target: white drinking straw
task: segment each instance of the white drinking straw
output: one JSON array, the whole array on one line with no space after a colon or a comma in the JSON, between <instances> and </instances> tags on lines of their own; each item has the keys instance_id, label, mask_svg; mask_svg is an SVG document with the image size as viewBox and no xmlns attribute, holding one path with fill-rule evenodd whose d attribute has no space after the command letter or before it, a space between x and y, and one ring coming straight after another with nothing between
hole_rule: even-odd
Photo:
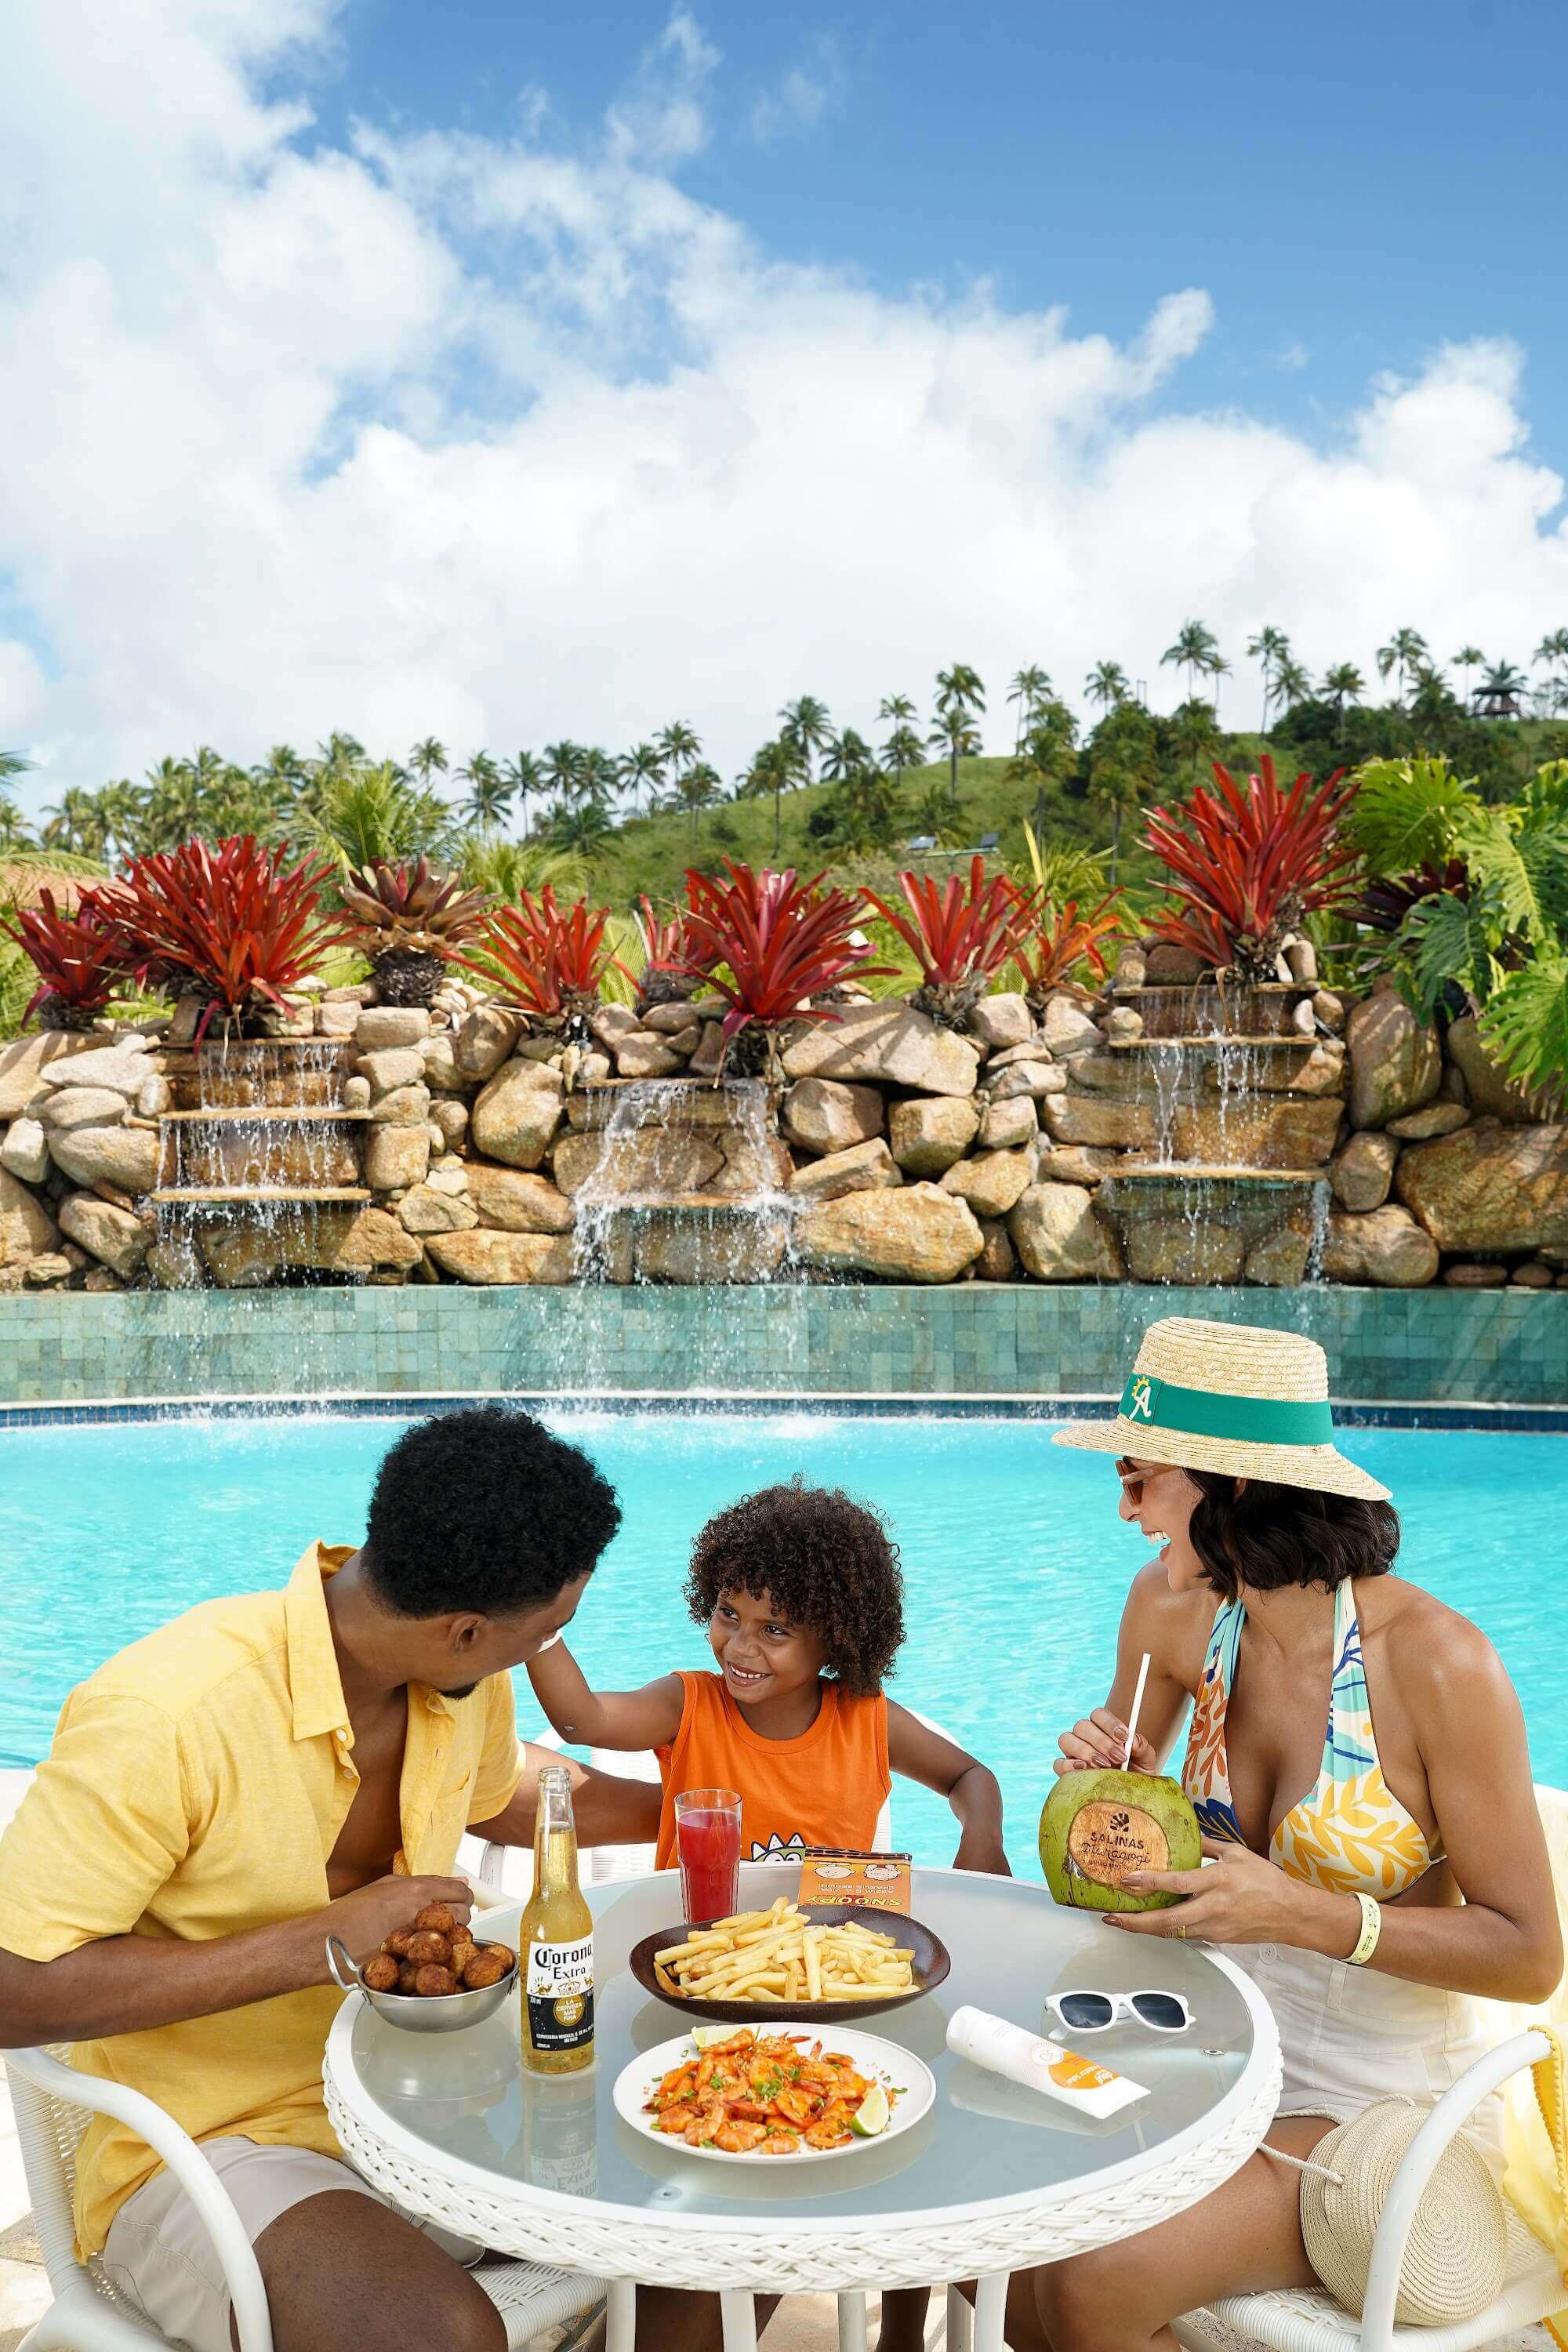
<instances>
[{"instance_id":1,"label":"white drinking straw","mask_svg":"<svg viewBox=\"0 0 1568 2352\"><path fill-rule=\"evenodd\" d=\"M1137 1725L1151 1661L1150 1653L1142 1655L1140 1671L1129 1719L1126 1748L1122 1769L1130 1769L1137 1728Z\"/></svg>"}]
</instances>

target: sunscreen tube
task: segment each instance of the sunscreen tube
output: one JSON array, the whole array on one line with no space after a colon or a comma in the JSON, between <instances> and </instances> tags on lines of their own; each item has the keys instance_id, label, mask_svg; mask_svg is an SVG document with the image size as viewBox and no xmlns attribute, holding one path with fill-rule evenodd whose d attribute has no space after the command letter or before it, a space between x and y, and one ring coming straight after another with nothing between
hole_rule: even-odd
<instances>
[{"instance_id":1,"label":"sunscreen tube","mask_svg":"<svg viewBox=\"0 0 1568 2352\"><path fill-rule=\"evenodd\" d=\"M1105 2118L1146 2095L1144 2087L1072 2051L1054 2038L1033 2033L980 2009L965 2006L953 2012L947 2029L947 2045L956 2055L1042 2094L1086 2116Z\"/></svg>"}]
</instances>

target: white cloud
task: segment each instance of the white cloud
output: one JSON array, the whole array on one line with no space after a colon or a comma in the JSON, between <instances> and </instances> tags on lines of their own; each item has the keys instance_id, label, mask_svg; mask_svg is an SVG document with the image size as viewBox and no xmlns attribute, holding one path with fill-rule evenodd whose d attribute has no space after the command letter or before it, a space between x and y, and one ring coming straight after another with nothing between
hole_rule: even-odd
<instances>
[{"instance_id":1,"label":"white cloud","mask_svg":"<svg viewBox=\"0 0 1568 2352\"><path fill-rule=\"evenodd\" d=\"M348 151L301 141L304 103L277 99L334 37L329 0L18 0L0 110L0 339L23 362L0 372L0 543L28 644L0 627L0 740L47 759L32 803L210 740L241 759L342 726L389 748L432 730L460 749L533 746L563 734L619 745L682 715L731 771L789 696L813 690L863 729L886 692L925 693L937 665L962 656L993 681L1038 660L1069 690L1101 656L1175 693L1157 657L1189 613L1214 625L1233 659L1261 621L1288 628L1310 665L1371 656L1394 625L1519 656L1568 615L1561 481L1528 453L1520 354L1500 342L1442 349L1413 378L1373 382L1358 414L1316 443L1237 412L1184 412L1180 373L1212 321L1203 291L1172 292L1127 343L1054 311L1008 313L984 285L957 300L874 292L847 275L781 262L672 176L707 133L717 60L695 18L679 9L605 124L567 142L536 101L514 141L363 125Z\"/></svg>"},{"instance_id":2,"label":"white cloud","mask_svg":"<svg viewBox=\"0 0 1568 2352\"><path fill-rule=\"evenodd\" d=\"M768 144L781 138L808 132L842 105L847 79L839 47L831 36L820 35L811 45L809 64L790 67L774 89L763 92L754 102L750 116L751 135L760 144Z\"/></svg>"}]
</instances>

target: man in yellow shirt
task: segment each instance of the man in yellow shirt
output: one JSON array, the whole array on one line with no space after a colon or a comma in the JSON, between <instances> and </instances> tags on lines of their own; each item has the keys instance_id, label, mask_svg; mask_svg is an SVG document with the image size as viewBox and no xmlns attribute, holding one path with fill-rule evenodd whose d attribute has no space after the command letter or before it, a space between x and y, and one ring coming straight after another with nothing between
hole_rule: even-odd
<instances>
[{"instance_id":1,"label":"man in yellow shirt","mask_svg":"<svg viewBox=\"0 0 1568 2352\"><path fill-rule=\"evenodd\" d=\"M199 2141L247 2225L268 2290L277 2352L384 2352L395 2342L439 2352L503 2352L498 2312L442 2243L397 2211L343 2162L322 2105L322 2045L341 1998L327 1978L325 1938L335 1933L361 1961L433 1900L468 1916L468 1885L451 1874L464 1831L515 1844L531 1842L537 1753L520 1748L510 1673L568 1623L621 1515L613 1491L586 1456L522 1413L488 1406L438 1416L406 1432L380 1465L363 1549L311 1545L283 1591L205 1603L111 1659L68 1698L50 1753L0 1846L0 2047L70 2040L77 2066L147 2093ZM77 2234L163 2334L203 2352L230 2352L228 2300L206 2234L189 2202L134 2132L98 2116L78 2158ZM659 1790L573 1767L583 1843L652 1841Z\"/></svg>"}]
</instances>

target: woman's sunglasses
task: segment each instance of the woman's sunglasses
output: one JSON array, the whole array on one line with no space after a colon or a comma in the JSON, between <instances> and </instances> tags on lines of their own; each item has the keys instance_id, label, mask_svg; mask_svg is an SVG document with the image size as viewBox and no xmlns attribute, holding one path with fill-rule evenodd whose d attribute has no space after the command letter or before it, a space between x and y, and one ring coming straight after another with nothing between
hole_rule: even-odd
<instances>
[{"instance_id":1,"label":"woman's sunglasses","mask_svg":"<svg viewBox=\"0 0 1568 2352\"><path fill-rule=\"evenodd\" d=\"M1131 1508L1137 1509L1142 1503L1146 1475L1136 1471L1131 1461L1125 1457L1118 1457L1113 1464Z\"/></svg>"},{"instance_id":2,"label":"woman's sunglasses","mask_svg":"<svg viewBox=\"0 0 1568 2352\"><path fill-rule=\"evenodd\" d=\"M1085 2033L1106 2030L1121 2018L1129 2016L1150 2030L1166 2034L1184 2032L1194 2021L1185 1997L1154 1990L1112 1996L1099 1991L1077 1990L1050 1996L1045 2004L1070 2032Z\"/></svg>"}]
</instances>

